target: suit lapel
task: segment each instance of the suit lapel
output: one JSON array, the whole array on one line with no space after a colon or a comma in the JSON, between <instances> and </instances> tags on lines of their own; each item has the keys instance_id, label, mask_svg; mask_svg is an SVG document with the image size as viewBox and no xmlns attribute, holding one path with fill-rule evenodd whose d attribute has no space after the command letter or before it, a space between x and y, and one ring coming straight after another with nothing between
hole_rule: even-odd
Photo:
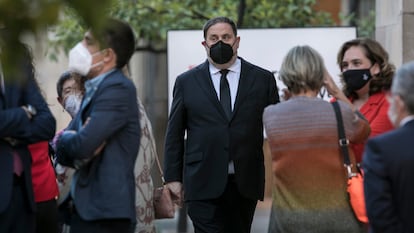
<instances>
[{"instance_id":1,"label":"suit lapel","mask_svg":"<svg viewBox=\"0 0 414 233\"><path fill-rule=\"evenodd\" d=\"M95 83L96 86L92 87L89 91L87 90L86 90L83 98L81 104L80 110L80 115L82 120L81 123L83 124L84 117L85 111L86 113L88 108L89 110L89 105L90 105L92 100L95 99L96 93L99 92L102 86L109 77L110 79L110 76L113 76L119 72L121 72L117 69L114 69L105 75L101 81L97 84Z\"/></svg>"},{"instance_id":2,"label":"suit lapel","mask_svg":"<svg viewBox=\"0 0 414 233\"><path fill-rule=\"evenodd\" d=\"M224 119L228 119L220 103L216 92L211 79L208 60L206 62L201 65L193 69L198 69L196 75L195 74L196 79L199 84L200 87L206 95L208 99L212 102L212 104L220 113L224 118Z\"/></svg>"}]
</instances>

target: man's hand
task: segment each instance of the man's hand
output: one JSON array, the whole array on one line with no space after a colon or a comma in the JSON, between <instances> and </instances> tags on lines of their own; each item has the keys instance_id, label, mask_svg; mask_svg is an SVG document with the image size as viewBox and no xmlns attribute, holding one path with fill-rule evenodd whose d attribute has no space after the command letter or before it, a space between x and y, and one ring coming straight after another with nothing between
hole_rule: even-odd
<instances>
[{"instance_id":1,"label":"man's hand","mask_svg":"<svg viewBox=\"0 0 414 233\"><path fill-rule=\"evenodd\" d=\"M170 191L172 195L172 199L175 204L180 207L182 206L183 195L182 184L181 182L176 181L174 182L170 182L165 184L166 186Z\"/></svg>"}]
</instances>

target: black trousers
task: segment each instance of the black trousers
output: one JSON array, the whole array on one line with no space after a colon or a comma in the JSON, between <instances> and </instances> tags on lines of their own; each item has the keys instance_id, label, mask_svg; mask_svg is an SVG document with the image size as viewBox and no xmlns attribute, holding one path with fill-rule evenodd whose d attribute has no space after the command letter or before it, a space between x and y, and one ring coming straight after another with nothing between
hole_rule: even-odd
<instances>
[{"instance_id":1,"label":"black trousers","mask_svg":"<svg viewBox=\"0 0 414 233\"><path fill-rule=\"evenodd\" d=\"M249 233L250 231L257 202L257 200L253 200L243 197L238 190L237 185L234 180L234 177L230 175L225 191L220 197L216 199L196 201L187 201L188 213L192 221L196 233Z\"/></svg>"},{"instance_id":2,"label":"black trousers","mask_svg":"<svg viewBox=\"0 0 414 233\"><path fill-rule=\"evenodd\" d=\"M23 179L16 176L14 178L12 196L10 204L4 212L0 213L0 233L31 233L35 232L35 214L30 210L30 206L27 199L26 195L26 190Z\"/></svg>"},{"instance_id":3,"label":"black trousers","mask_svg":"<svg viewBox=\"0 0 414 233\"><path fill-rule=\"evenodd\" d=\"M52 199L47 201L41 202L36 203L37 210L36 215L36 233L58 233L58 209L56 200L54 198Z\"/></svg>"},{"instance_id":4,"label":"black trousers","mask_svg":"<svg viewBox=\"0 0 414 233\"><path fill-rule=\"evenodd\" d=\"M74 207L70 227L70 233L133 233L135 229L135 224L131 224L131 220L127 219L106 219L102 220L86 221L81 218Z\"/></svg>"}]
</instances>

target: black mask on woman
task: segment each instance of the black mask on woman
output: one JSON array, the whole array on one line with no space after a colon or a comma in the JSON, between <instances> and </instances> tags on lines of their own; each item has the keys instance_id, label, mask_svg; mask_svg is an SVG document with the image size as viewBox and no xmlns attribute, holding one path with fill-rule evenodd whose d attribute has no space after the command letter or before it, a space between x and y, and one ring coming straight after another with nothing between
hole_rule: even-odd
<instances>
[{"instance_id":1,"label":"black mask on woman","mask_svg":"<svg viewBox=\"0 0 414 233\"><path fill-rule=\"evenodd\" d=\"M351 70L348 70L342 73L343 78L345 83L346 83L348 90L352 91L356 91L360 89L365 86L372 77L370 71L370 69L355 69Z\"/></svg>"},{"instance_id":2,"label":"black mask on woman","mask_svg":"<svg viewBox=\"0 0 414 233\"><path fill-rule=\"evenodd\" d=\"M220 40L221 41L219 41L210 47L210 56L213 61L218 64L224 64L230 61L233 56L233 49L231 45L225 43Z\"/></svg>"}]
</instances>

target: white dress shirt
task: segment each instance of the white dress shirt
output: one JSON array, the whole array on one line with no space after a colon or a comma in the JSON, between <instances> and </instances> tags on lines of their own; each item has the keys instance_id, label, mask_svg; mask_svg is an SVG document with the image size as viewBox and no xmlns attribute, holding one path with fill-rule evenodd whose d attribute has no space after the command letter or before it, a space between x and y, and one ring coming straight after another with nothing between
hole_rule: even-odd
<instances>
[{"instance_id":1,"label":"white dress shirt","mask_svg":"<svg viewBox=\"0 0 414 233\"><path fill-rule=\"evenodd\" d=\"M241 69L241 62L239 58L237 58L235 62L228 68L229 72L228 71L227 77L226 75L229 84L231 100L231 104L232 112L234 109L234 104L236 99L240 77ZM220 80L221 76L220 69L217 68L210 63L209 66L210 74L218 99L219 101L220 99ZM230 174L234 174L235 172L234 166L234 162L230 160L229 164L228 173Z\"/></svg>"}]
</instances>

